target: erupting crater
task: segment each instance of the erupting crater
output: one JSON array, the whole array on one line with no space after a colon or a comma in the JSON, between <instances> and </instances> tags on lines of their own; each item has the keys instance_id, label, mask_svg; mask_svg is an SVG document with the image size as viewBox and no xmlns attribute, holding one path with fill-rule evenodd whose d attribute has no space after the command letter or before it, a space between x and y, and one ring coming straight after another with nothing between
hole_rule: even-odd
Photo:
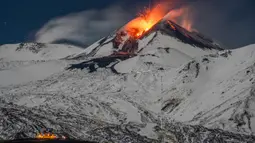
<instances>
[{"instance_id":1,"label":"erupting crater","mask_svg":"<svg viewBox=\"0 0 255 143\"><path fill-rule=\"evenodd\" d=\"M180 27L187 30L184 30L188 32L189 34L192 30L191 25L192 27L192 22L188 16L188 8L180 7L182 8L169 10L169 4L160 3L155 6L151 8L147 8L138 14L138 16L125 25L125 26L116 32L116 35L113 41L113 47L118 51L115 53L123 55L128 54L135 55L138 49L139 51L138 44L138 39L144 39L142 38L150 32L148 31L153 31L154 26L156 31L162 31L163 28L158 26L163 23L171 26L168 29L168 31L178 31L177 27L173 24L171 23L180 23ZM184 34L187 38L188 38L192 37L187 34Z\"/></svg>"}]
</instances>

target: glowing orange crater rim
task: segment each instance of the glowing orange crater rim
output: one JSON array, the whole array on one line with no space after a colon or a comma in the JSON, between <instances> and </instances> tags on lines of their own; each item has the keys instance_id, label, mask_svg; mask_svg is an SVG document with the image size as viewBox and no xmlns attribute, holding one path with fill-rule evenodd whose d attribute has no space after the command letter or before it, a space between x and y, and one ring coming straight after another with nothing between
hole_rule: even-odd
<instances>
[{"instance_id":1,"label":"glowing orange crater rim","mask_svg":"<svg viewBox=\"0 0 255 143\"><path fill-rule=\"evenodd\" d=\"M129 22L125 27L125 29L129 35L135 38L139 38L144 33L151 29L151 28L163 18L165 14L161 9L162 9L161 5L158 5L152 9L151 10L147 9L143 12L138 15L138 17Z\"/></svg>"},{"instance_id":2,"label":"glowing orange crater rim","mask_svg":"<svg viewBox=\"0 0 255 143\"><path fill-rule=\"evenodd\" d=\"M146 9L142 12L134 19L127 24L124 28L127 33L132 37L136 39L139 39L144 33L148 31L156 24L165 17L167 19L165 20L170 20L176 23L177 23L189 31L192 31L192 21L190 18L190 11L188 7L184 7L177 9L175 9L170 11L166 10L168 9L166 5L164 4L159 4L157 5L151 9ZM171 24L170 23L171 28L175 30L177 29Z\"/></svg>"}]
</instances>

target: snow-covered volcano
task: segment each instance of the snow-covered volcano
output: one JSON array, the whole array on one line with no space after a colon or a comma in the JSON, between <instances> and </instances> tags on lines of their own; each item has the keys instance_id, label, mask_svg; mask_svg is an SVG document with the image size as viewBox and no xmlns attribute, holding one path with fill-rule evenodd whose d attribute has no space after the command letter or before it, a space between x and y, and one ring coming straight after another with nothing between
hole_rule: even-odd
<instances>
[{"instance_id":1,"label":"snow-covered volcano","mask_svg":"<svg viewBox=\"0 0 255 143\"><path fill-rule=\"evenodd\" d=\"M183 53L192 56L199 54L203 54L206 52L214 50L223 50L223 48L218 44L211 39L208 38L199 33L195 32L190 32L179 26L173 22L169 20L162 20L155 25L148 31L144 33L140 38L136 38L129 36L127 32L122 28L110 35L101 39L97 42L88 47L85 51L75 57L75 58L88 57L98 57L107 56L115 54L122 55L128 54L131 55L135 55L142 52L150 50L149 46L153 48L153 46L163 47L167 47L178 50ZM145 46L147 48L144 50ZM192 46L192 48L189 47Z\"/></svg>"},{"instance_id":2,"label":"snow-covered volcano","mask_svg":"<svg viewBox=\"0 0 255 143\"><path fill-rule=\"evenodd\" d=\"M181 27L169 20L162 20L154 26L148 31L138 38L134 38L128 35L122 28L118 30L114 33L108 36L101 39L93 44L77 55L68 57L67 59L72 60L82 60L87 59L86 61L72 66L71 68L89 68L91 72L101 67L104 68L109 67L115 72L124 73L130 72L134 66L137 66L136 60L139 58L145 63L151 63L159 68L165 68L178 67L184 63L189 61L195 57L200 56L216 53L223 50L220 45L216 43L212 40L206 37L199 33L195 32L190 32ZM116 65L122 60L125 64L120 64Z\"/></svg>"},{"instance_id":3,"label":"snow-covered volcano","mask_svg":"<svg viewBox=\"0 0 255 143\"><path fill-rule=\"evenodd\" d=\"M76 50L68 56L64 53L62 57L52 56L43 60L38 60L38 52L32 52L36 57L25 59L18 57L18 50L10 52L8 57L1 51L0 58L0 99L0 138L7 139L33 137L46 128L52 128L54 133L64 135L71 138L96 141L125 142L167 142L180 143L217 142L254 142L255 121L254 114L255 107L254 90L255 46L253 45L230 51L223 48L212 40L198 33L187 31L171 21L163 20L137 39L129 37L124 31L118 31L102 39L83 50ZM27 71L32 74L26 74L27 78L22 78ZM7 44L7 48L0 47L0 50L9 49ZM50 54L54 48L48 48ZM39 57L44 57L42 52ZM62 49L68 49L64 45Z\"/></svg>"}]
</instances>

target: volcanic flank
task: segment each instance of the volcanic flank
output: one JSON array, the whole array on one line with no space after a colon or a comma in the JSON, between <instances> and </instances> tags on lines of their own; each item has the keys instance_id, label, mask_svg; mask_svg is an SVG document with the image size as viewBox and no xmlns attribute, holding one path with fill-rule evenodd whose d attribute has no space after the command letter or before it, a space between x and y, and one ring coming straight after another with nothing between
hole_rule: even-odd
<instances>
[{"instance_id":1,"label":"volcanic flank","mask_svg":"<svg viewBox=\"0 0 255 143\"><path fill-rule=\"evenodd\" d=\"M163 7L160 5L158 5L151 10L146 9L143 13L139 14L137 18L134 19L118 30L114 33L102 39L86 49L83 53L78 55L74 57L68 57L68 59L82 59L92 57L94 58L89 61L83 62L79 64L76 64L67 69L80 68L89 68L91 72L96 70L95 66L104 68L110 66L114 73L118 73L114 68L118 60L125 60L129 58L133 57L142 52L145 47L150 44L156 39L161 36L173 38L181 42L203 50L205 51L212 50L223 50L220 45L215 42L211 39L206 37L198 32L191 32L180 26L174 22L170 18L177 16L176 11L173 12L171 11L164 16L165 12L162 11ZM175 48L173 47L162 47L165 48ZM192 53L190 53L183 53L188 55ZM154 48L160 48L159 46ZM190 27L186 27L190 29L191 31ZM182 48L177 48L178 50ZM167 41L161 42L163 43Z\"/></svg>"}]
</instances>

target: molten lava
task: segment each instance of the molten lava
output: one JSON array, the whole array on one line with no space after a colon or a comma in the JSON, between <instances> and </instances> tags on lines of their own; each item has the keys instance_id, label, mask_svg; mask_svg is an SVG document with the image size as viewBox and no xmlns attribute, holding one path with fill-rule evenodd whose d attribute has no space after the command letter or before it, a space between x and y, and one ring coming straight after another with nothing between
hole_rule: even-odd
<instances>
[{"instance_id":1,"label":"molten lava","mask_svg":"<svg viewBox=\"0 0 255 143\"><path fill-rule=\"evenodd\" d=\"M172 29L176 31L176 28L175 27L171 22L167 21L169 25L170 25Z\"/></svg>"},{"instance_id":2,"label":"molten lava","mask_svg":"<svg viewBox=\"0 0 255 143\"><path fill-rule=\"evenodd\" d=\"M57 139L58 137L56 135L48 133L44 133L46 134L39 134L35 137L38 139Z\"/></svg>"},{"instance_id":3,"label":"molten lava","mask_svg":"<svg viewBox=\"0 0 255 143\"><path fill-rule=\"evenodd\" d=\"M160 5L158 5L152 9L151 10L147 9L145 11L138 15L138 17L133 20L126 25L125 28L125 29L129 35L135 38L138 38L143 35L143 33L147 32L149 30L165 16L165 12L162 9L164 8Z\"/></svg>"},{"instance_id":4,"label":"molten lava","mask_svg":"<svg viewBox=\"0 0 255 143\"><path fill-rule=\"evenodd\" d=\"M138 17L129 22L124 28L130 36L136 39L140 38L143 34L149 30L156 24L165 17L165 19L173 21L181 26L191 32L192 30L192 22L190 12L191 14L190 8L188 7L182 7L178 9L173 9L169 12L168 10L170 6L163 3L161 3L151 9L147 9L138 15ZM175 30L176 30L174 26L171 24L170 23L171 28ZM166 15L167 13L167 17Z\"/></svg>"}]
</instances>

